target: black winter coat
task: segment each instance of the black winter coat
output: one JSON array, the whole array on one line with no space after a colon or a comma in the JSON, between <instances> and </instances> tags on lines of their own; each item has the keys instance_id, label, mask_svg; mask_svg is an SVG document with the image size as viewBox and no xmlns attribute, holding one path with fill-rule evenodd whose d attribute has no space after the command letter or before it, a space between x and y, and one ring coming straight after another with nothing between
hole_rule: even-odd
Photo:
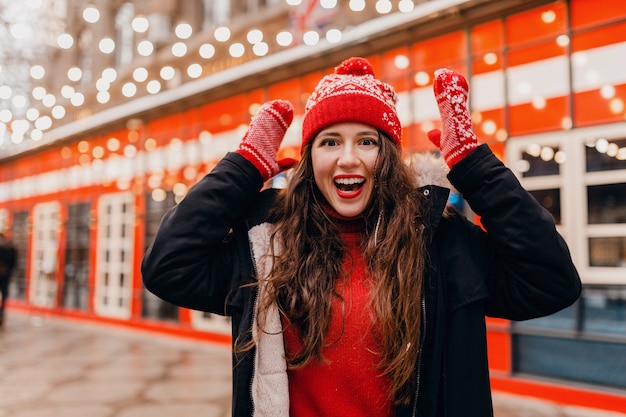
<instances>
[{"instance_id":1,"label":"black winter coat","mask_svg":"<svg viewBox=\"0 0 626 417\"><path fill-rule=\"evenodd\" d=\"M487 417L493 415L488 371L485 316L522 320L543 316L556 312L574 303L580 295L581 283L565 243L556 230L553 219L519 183L514 174L497 159L484 144L454 166L447 177L480 217L484 230L459 215L443 215L450 189L431 184L420 187L428 202L427 228L431 238L429 252L430 266L425 277L423 300L423 340L418 362L418 388L411 405L397 408L397 416ZM144 256L142 270L145 287L161 298L175 305L232 317L232 340L249 337L256 295L256 286L241 288L242 284L256 281L247 230L266 221L268 210L275 196L275 190L261 191L262 178L253 165L236 153L229 153L211 172L192 188L184 199L164 216L155 240ZM250 352L233 358L233 416L251 417L253 408L250 391L254 354Z\"/></svg>"}]
</instances>

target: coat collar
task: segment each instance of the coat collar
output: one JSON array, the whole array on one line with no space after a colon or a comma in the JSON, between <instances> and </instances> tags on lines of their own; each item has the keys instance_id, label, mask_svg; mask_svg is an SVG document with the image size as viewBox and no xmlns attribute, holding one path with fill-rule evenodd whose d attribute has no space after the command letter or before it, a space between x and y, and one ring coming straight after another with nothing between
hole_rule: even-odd
<instances>
[{"instance_id":1,"label":"coat collar","mask_svg":"<svg viewBox=\"0 0 626 417\"><path fill-rule=\"evenodd\" d=\"M407 163L413 174L420 193L424 196L425 206L425 214L424 225L431 231L436 230L447 206L448 197L452 186L447 177L449 169L442 157L437 157L430 152L412 154Z\"/></svg>"},{"instance_id":2,"label":"coat collar","mask_svg":"<svg viewBox=\"0 0 626 417\"><path fill-rule=\"evenodd\" d=\"M432 152L413 153L406 162L413 174L418 187L433 185L448 189L452 187L447 177L449 169L443 158L435 156Z\"/></svg>"}]
</instances>

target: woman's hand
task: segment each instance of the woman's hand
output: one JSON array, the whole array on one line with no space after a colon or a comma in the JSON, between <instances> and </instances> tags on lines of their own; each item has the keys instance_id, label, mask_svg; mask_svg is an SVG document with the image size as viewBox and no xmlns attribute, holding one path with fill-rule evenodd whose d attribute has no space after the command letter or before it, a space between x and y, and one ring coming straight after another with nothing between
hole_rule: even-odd
<instances>
[{"instance_id":1,"label":"woman's hand","mask_svg":"<svg viewBox=\"0 0 626 417\"><path fill-rule=\"evenodd\" d=\"M469 87L465 78L457 72L447 69L440 69L435 72L434 91L440 114L442 127L441 131L437 129L428 132L428 139L439 148L447 164L451 168L477 147L477 138L472 130L471 117L467 105Z\"/></svg>"},{"instance_id":2,"label":"woman's hand","mask_svg":"<svg viewBox=\"0 0 626 417\"><path fill-rule=\"evenodd\" d=\"M290 102L283 100L274 100L263 104L253 119L236 152L242 155L256 167L265 181L294 164L295 160L277 160L277 153L287 130L293 121L293 107Z\"/></svg>"}]
</instances>

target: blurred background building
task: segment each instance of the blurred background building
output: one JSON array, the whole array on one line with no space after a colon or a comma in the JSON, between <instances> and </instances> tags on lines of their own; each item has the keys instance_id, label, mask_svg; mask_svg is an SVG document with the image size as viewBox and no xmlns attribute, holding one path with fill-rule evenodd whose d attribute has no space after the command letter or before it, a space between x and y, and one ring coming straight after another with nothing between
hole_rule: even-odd
<instances>
[{"instance_id":1,"label":"blurred background building","mask_svg":"<svg viewBox=\"0 0 626 417\"><path fill-rule=\"evenodd\" d=\"M463 72L470 81L473 124L480 137L513 169L522 183L552 215L569 245L585 286L581 301L556 315L526 322L488 321L490 367L494 389L532 395L571 404L626 411L626 60L626 2L619 0L374 0L147 0L143 1L67 0L0 0L0 222L18 246L19 260L11 286L11 308L105 322L223 342L231 340L228 320L174 307L154 297L143 288L139 268L144 249L150 244L162 215L227 152L235 149L252 115L267 99L284 98L294 103L296 115L280 153L298 157L299 132L306 100L322 75L350 56L364 56L372 62L378 75L397 89L405 152L434 151L425 134L440 122L432 91L432 71L445 66ZM455 196L454 204L471 216L462 199Z\"/></svg>"}]
</instances>

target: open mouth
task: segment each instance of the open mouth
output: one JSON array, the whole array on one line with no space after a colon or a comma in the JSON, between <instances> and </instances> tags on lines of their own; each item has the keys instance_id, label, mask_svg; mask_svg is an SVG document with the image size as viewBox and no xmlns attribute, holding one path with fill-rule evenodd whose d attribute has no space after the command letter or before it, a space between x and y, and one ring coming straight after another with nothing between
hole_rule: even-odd
<instances>
[{"instance_id":1,"label":"open mouth","mask_svg":"<svg viewBox=\"0 0 626 417\"><path fill-rule=\"evenodd\" d=\"M341 192L344 193L348 193L355 192L361 189L365 182L365 178L338 178L334 180L335 187Z\"/></svg>"}]
</instances>

